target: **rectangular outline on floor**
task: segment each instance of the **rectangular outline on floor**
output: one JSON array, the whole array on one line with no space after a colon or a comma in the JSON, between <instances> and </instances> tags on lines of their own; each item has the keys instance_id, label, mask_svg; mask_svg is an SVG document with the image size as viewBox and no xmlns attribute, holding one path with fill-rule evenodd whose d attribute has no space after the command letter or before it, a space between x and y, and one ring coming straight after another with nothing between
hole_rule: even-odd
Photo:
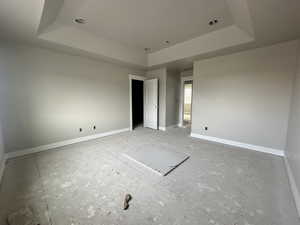
<instances>
[{"instance_id":1,"label":"rectangular outline on floor","mask_svg":"<svg viewBox=\"0 0 300 225\"><path fill-rule=\"evenodd\" d=\"M138 161L124 153L122 155L128 159L134 162L143 167L148 169L149 170L150 170L155 173L161 176L165 176L164 175L155 170L148 166Z\"/></svg>"},{"instance_id":2,"label":"rectangular outline on floor","mask_svg":"<svg viewBox=\"0 0 300 225\"><path fill-rule=\"evenodd\" d=\"M160 173L149 166L148 166L145 164L136 160L130 156L125 153L121 154L128 159L131 160L139 165L140 165L145 168L146 168L159 175L163 177L168 175L169 174L174 170L185 162L190 158L190 155L186 155L188 156L182 161L171 169L166 173L164 174Z\"/></svg>"},{"instance_id":3,"label":"rectangular outline on floor","mask_svg":"<svg viewBox=\"0 0 300 225\"><path fill-rule=\"evenodd\" d=\"M213 142L215 142L220 143L228 145L245 149L252 150L260 152L267 153L279 156L284 156L284 151L282 150L274 149L250 144L233 141L219 138L208 136L198 134L194 133L191 133L191 137L192 137Z\"/></svg>"}]
</instances>

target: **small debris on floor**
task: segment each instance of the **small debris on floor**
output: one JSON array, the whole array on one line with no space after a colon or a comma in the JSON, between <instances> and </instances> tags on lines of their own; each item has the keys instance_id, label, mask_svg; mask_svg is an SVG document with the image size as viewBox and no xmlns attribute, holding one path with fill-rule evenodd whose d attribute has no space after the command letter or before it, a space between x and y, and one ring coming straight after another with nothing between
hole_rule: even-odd
<instances>
[{"instance_id":1,"label":"small debris on floor","mask_svg":"<svg viewBox=\"0 0 300 225\"><path fill-rule=\"evenodd\" d=\"M35 216L34 215L33 211L28 207L24 207L17 211L10 214L9 214L7 219L8 225L39 225L39 224Z\"/></svg>"},{"instance_id":2,"label":"small debris on floor","mask_svg":"<svg viewBox=\"0 0 300 225\"><path fill-rule=\"evenodd\" d=\"M124 208L122 209L127 210L129 207L129 202L132 198L133 197L129 194L127 194L125 195L124 204Z\"/></svg>"}]
</instances>

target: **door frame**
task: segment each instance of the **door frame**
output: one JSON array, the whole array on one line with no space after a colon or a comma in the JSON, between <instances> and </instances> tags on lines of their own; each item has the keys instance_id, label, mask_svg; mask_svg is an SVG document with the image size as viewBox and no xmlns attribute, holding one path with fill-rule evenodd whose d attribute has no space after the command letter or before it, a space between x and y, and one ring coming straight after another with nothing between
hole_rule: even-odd
<instances>
[{"instance_id":1,"label":"door frame","mask_svg":"<svg viewBox=\"0 0 300 225\"><path fill-rule=\"evenodd\" d=\"M144 127L150 128L156 130L160 129L159 128L159 92L158 88L159 88L158 84L159 82L158 78L151 78L153 79L148 79L144 81ZM151 82L155 81L156 91L156 103L157 103L155 107L156 111L155 115L156 117L156 125L154 127L150 126L147 124L145 124L146 112L145 107L147 100L146 102L146 98L147 96L146 91L147 81L151 81Z\"/></svg>"},{"instance_id":2,"label":"door frame","mask_svg":"<svg viewBox=\"0 0 300 225\"><path fill-rule=\"evenodd\" d=\"M184 110L184 85L185 81L193 81L193 76L189 76L185 77L181 77L180 94L179 111L179 122L178 126L181 127L183 127L183 120L184 116L183 118ZM192 84L192 86L192 97L193 95L193 90L194 88ZM191 111L191 123L192 121L192 109ZM192 100L191 108L192 108L193 102Z\"/></svg>"},{"instance_id":3,"label":"door frame","mask_svg":"<svg viewBox=\"0 0 300 225\"><path fill-rule=\"evenodd\" d=\"M137 80L144 81L148 78L142 76L131 74L129 74L129 111L130 115L129 113L130 121L130 131L134 130L133 129L133 125L132 110L132 80ZM143 116L144 118L144 115Z\"/></svg>"}]
</instances>

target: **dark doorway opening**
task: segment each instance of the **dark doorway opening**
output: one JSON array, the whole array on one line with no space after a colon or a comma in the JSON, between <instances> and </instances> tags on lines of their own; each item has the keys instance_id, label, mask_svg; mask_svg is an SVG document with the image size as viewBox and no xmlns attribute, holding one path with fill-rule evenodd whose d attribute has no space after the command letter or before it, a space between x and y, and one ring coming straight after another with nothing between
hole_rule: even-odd
<instances>
[{"instance_id":1,"label":"dark doorway opening","mask_svg":"<svg viewBox=\"0 0 300 225\"><path fill-rule=\"evenodd\" d=\"M132 121L133 129L134 129L139 126L143 126L144 112L144 86L143 88L144 84L143 81L137 80L132 80Z\"/></svg>"}]
</instances>

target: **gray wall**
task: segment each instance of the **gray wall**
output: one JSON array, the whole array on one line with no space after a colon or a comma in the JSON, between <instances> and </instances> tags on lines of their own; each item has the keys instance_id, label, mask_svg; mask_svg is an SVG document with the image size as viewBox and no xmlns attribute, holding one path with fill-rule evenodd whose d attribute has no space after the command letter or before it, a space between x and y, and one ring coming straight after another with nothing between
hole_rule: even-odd
<instances>
[{"instance_id":1,"label":"gray wall","mask_svg":"<svg viewBox=\"0 0 300 225\"><path fill-rule=\"evenodd\" d=\"M291 103L290 116L288 134L286 150L286 156L288 161L295 180L295 181L299 192L300 188L300 43L298 46L298 66L294 83L292 102Z\"/></svg>"},{"instance_id":2,"label":"gray wall","mask_svg":"<svg viewBox=\"0 0 300 225\"><path fill-rule=\"evenodd\" d=\"M3 168L1 167L4 159L4 144L2 128L1 118L1 114L2 112L4 91L1 87L1 82L2 82L1 78L3 77L6 72L6 69L4 61L5 57L6 57L3 51L2 52L0 48L0 180L1 178L1 170L5 168Z\"/></svg>"},{"instance_id":3,"label":"gray wall","mask_svg":"<svg viewBox=\"0 0 300 225\"><path fill-rule=\"evenodd\" d=\"M159 82L159 127L166 127L172 125L178 124L179 93L180 83L180 73L175 71L168 70L164 67L157 69L148 71L145 75L149 78L158 78Z\"/></svg>"},{"instance_id":4,"label":"gray wall","mask_svg":"<svg viewBox=\"0 0 300 225\"><path fill-rule=\"evenodd\" d=\"M177 71L173 71L167 70L166 92L166 127L173 125L178 125L179 109L180 87L180 73Z\"/></svg>"},{"instance_id":5,"label":"gray wall","mask_svg":"<svg viewBox=\"0 0 300 225\"><path fill-rule=\"evenodd\" d=\"M298 42L294 41L272 46L238 53L236 54L195 62L194 67L192 127L192 132L204 135L261 146L279 149L285 149L288 122L288 118L292 86L296 63L296 49ZM208 131L203 130L205 126L208 126Z\"/></svg>"},{"instance_id":6,"label":"gray wall","mask_svg":"<svg viewBox=\"0 0 300 225\"><path fill-rule=\"evenodd\" d=\"M0 121L0 181L1 179L1 174L2 176L1 172L3 171L1 171L3 168L2 169L2 165L4 158L4 145L2 132L2 128L1 121Z\"/></svg>"},{"instance_id":7,"label":"gray wall","mask_svg":"<svg viewBox=\"0 0 300 225\"><path fill-rule=\"evenodd\" d=\"M193 76L193 68L190 69L186 70L185 70L180 73L181 78L182 77Z\"/></svg>"},{"instance_id":8,"label":"gray wall","mask_svg":"<svg viewBox=\"0 0 300 225\"><path fill-rule=\"evenodd\" d=\"M10 45L3 43L0 50L5 57L0 57L7 71L1 73L0 88L4 101L0 107L2 111L2 122L6 151L9 152L89 135L129 127L129 87L128 74L143 74L143 72L121 67L101 61L97 61L83 57L75 56L55 51L28 46ZM93 125L97 125L97 131L92 130ZM83 132L79 133L79 128L83 128Z\"/></svg>"},{"instance_id":9,"label":"gray wall","mask_svg":"<svg viewBox=\"0 0 300 225\"><path fill-rule=\"evenodd\" d=\"M159 69L147 71L146 76L149 78L157 78L159 81L159 126L161 127L165 127L166 125L166 89L167 73L167 69L165 68L161 68Z\"/></svg>"}]
</instances>

